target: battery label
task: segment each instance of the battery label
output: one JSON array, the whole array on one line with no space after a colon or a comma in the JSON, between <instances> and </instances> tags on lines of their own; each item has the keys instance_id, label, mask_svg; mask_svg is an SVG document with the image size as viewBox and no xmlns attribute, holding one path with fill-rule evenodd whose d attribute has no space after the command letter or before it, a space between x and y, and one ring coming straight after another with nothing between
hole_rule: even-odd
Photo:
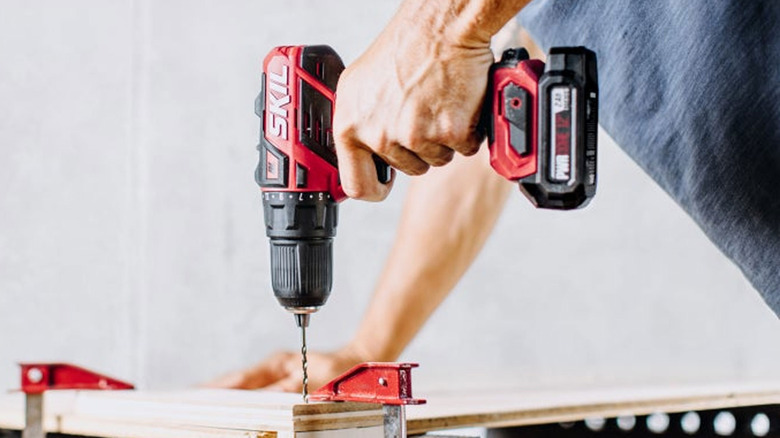
<instances>
[{"instance_id":1,"label":"battery label","mask_svg":"<svg viewBox=\"0 0 780 438\"><path fill-rule=\"evenodd\" d=\"M576 131L576 89L565 86L556 86L551 89L551 105L550 130L551 134L550 149L550 181L568 183L573 177L574 168L572 166L575 159L574 154L573 135Z\"/></svg>"}]
</instances>

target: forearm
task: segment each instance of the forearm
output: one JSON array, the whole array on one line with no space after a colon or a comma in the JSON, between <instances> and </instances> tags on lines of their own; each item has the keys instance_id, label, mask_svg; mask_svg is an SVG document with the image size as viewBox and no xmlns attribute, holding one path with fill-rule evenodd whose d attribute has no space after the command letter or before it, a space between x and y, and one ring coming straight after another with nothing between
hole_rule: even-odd
<instances>
[{"instance_id":1,"label":"forearm","mask_svg":"<svg viewBox=\"0 0 780 438\"><path fill-rule=\"evenodd\" d=\"M365 360L394 361L462 276L480 251L505 203L511 184L497 176L487 162L487 148L483 148L478 155L470 158L458 157L448 166L432 170L429 174L414 179L407 195L396 240L375 290L374 296L355 337L349 347Z\"/></svg>"},{"instance_id":2,"label":"forearm","mask_svg":"<svg viewBox=\"0 0 780 438\"><path fill-rule=\"evenodd\" d=\"M424 29L429 33L447 38L451 42L464 45L489 45L491 37L495 34L531 0L405 0L401 5L393 21L407 29Z\"/></svg>"}]
</instances>

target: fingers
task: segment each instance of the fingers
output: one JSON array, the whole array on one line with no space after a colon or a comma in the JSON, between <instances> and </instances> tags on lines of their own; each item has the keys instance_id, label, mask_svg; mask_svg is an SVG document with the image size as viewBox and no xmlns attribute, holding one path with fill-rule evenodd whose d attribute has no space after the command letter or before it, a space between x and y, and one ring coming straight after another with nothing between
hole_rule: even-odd
<instances>
[{"instance_id":1,"label":"fingers","mask_svg":"<svg viewBox=\"0 0 780 438\"><path fill-rule=\"evenodd\" d=\"M346 194L353 198L371 201L380 201L386 198L392 187L393 179L387 184L380 183L377 177L376 166L372 158L372 151L349 134L339 136L336 141L337 154L339 158L339 170L342 186ZM399 167L398 155L391 156L379 155L393 167ZM412 163L411 158L407 156L402 158L404 163Z\"/></svg>"},{"instance_id":2,"label":"fingers","mask_svg":"<svg viewBox=\"0 0 780 438\"><path fill-rule=\"evenodd\" d=\"M288 352L280 352L274 354L264 361L252 367L245 370L229 373L203 385L204 387L213 388L236 389L255 389L265 387L271 384L282 380L290 375L292 369L290 364L296 360L295 355Z\"/></svg>"},{"instance_id":3,"label":"fingers","mask_svg":"<svg viewBox=\"0 0 780 438\"><path fill-rule=\"evenodd\" d=\"M271 385L269 385L263 388L269 391L288 392L298 392L302 390L302 381L300 375L291 375L286 378L279 381Z\"/></svg>"},{"instance_id":4,"label":"fingers","mask_svg":"<svg viewBox=\"0 0 780 438\"><path fill-rule=\"evenodd\" d=\"M239 389L249 389L245 388L246 380L243 372L232 372L200 385L198 387L205 388Z\"/></svg>"},{"instance_id":5,"label":"fingers","mask_svg":"<svg viewBox=\"0 0 780 438\"><path fill-rule=\"evenodd\" d=\"M467 137L465 141L460 142L453 145L452 148L459 153L465 156L472 156L476 154L479 150L483 140L484 140L484 135L480 133L475 130L472 130Z\"/></svg>"},{"instance_id":6,"label":"fingers","mask_svg":"<svg viewBox=\"0 0 780 438\"><path fill-rule=\"evenodd\" d=\"M409 175L423 175L431 166L427 163L415 153L397 143L390 146L378 147L376 152L392 167L400 170Z\"/></svg>"},{"instance_id":7,"label":"fingers","mask_svg":"<svg viewBox=\"0 0 780 438\"><path fill-rule=\"evenodd\" d=\"M283 351L275 353L262 362L245 370L228 374L204 385L202 387L237 389L256 389L260 388L272 391L293 392L299 392L302 387L302 377L301 358L298 352ZM356 355L351 347L345 347L344 349L329 353L309 352L309 388L315 390L356 364L360 362L371 360L373 358Z\"/></svg>"},{"instance_id":8,"label":"fingers","mask_svg":"<svg viewBox=\"0 0 780 438\"><path fill-rule=\"evenodd\" d=\"M429 166L437 167L442 166L450 162L454 155L455 151L449 147L442 144L429 142L419 141L406 146L396 143L389 149L393 151L397 149L410 152L416 158L422 161ZM425 171L429 170L426 166Z\"/></svg>"},{"instance_id":9,"label":"fingers","mask_svg":"<svg viewBox=\"0 0 780 438\"><path fill-rule=\"evenodd\" d=\"M392 179L390 184L382 184L377 180L376 169L372 159L372 154L376 153L393 168L398 169L411 176L421 175L427 172L431 166L437 167L448 164L453 158L456 151L464 155L474 155L478 150L480 144L475 133L466 141L458 144L455 149L438 143L419 141L408 147L396 142L375 147L375 152L356 138L352 133L337 137L336 145L339 158L339 166L342 186L346 194L352 198L370 201L380 201L386 198L392 187Z\"/></svg>"}]
</instances>

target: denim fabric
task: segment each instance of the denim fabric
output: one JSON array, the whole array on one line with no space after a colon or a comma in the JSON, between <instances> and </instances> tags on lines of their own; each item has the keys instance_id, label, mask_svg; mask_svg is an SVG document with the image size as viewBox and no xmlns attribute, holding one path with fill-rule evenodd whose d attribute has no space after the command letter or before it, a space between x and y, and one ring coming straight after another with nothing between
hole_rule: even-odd
<instances>
[{"instance_id":1,"label":"denim fabric","mask_svg":"<svg viewBox=\"0 0 780 438\"><path fill-rule=\"evenodd\" d=\"M735 262L771 308L780 316L780 0L655 0L649 1L607 0L535 0L520 13L520 21L543 49L553 46L585 45L597 53L599 65L600 123L616 142L687 212L722 252Z\"/></svg>"}]
</instances>

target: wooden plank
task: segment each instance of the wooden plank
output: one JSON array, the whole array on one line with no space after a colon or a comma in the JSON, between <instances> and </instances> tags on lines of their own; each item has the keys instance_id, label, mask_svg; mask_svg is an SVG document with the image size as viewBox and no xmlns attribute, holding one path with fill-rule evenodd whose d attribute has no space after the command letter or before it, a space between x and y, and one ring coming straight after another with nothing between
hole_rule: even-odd
<instances>
[{"instance_id":1,"label":"wooden plank","mask_svg":"<svg viewBox=\"0 0 780 438\"><path fill-rule=\"evenodd\" d=\"M353 403L323 403L301 404L299 395L257 391L205 390L180 391L54 392L45 395L46 431L89 436L127 438L207 438L219 436L268 438L272 437L327 438L334 436L381 436L382 415L379 406ZM417 433L454 428L485 426L490 427L527 425L579 420L590 417L611 417L621 415L643 415L655 412L676 412L755 405L780 404L780 382L763 382L750 384L624 386L615 388L582 388L522 390L440 391L415 391L428 400L428 405L407 407L409 433ZM23 395L18 393L0 397L0 429L20 429L23 425Z\"/></svg>"},{"instance_id":2,"label":"wooden plank","mask_svg":"<svg viewBox=\"0 0 780 438\"><path fill-rule=\"evenodd\" d=\"M89 436L113 436L123 438L185 436L201 437L221 435L226 436L294 436L298 433L378 427L382 424L381 406L353 403L334 403L300 404L300 395L259 391L207 390L185 390L164 392L144 391L58 391L46 393L45 400L46 431ZM24 423L23 412L23 393L0 397L0 429L21 429Z\"/></svg>"},{"instance_id":3,"label":"wooden plank","mask_svg":"<svg viewBox=\"0 0 780 438\"><path fill-rule=\"evenodd\" d=\"M410 434L461 427L503 427L542 424L581 420L592 417L614 417L622 415L645 415L657 412L669 413L713 409L780 404L780 382L746 383L697 385L662 385L607 388L555 389L530 390L522 391L513 390L474 391L468 395L455 391L440 391L429 396L427 405L408 409L408 429Z\"/></svg>"}]
</instances>

